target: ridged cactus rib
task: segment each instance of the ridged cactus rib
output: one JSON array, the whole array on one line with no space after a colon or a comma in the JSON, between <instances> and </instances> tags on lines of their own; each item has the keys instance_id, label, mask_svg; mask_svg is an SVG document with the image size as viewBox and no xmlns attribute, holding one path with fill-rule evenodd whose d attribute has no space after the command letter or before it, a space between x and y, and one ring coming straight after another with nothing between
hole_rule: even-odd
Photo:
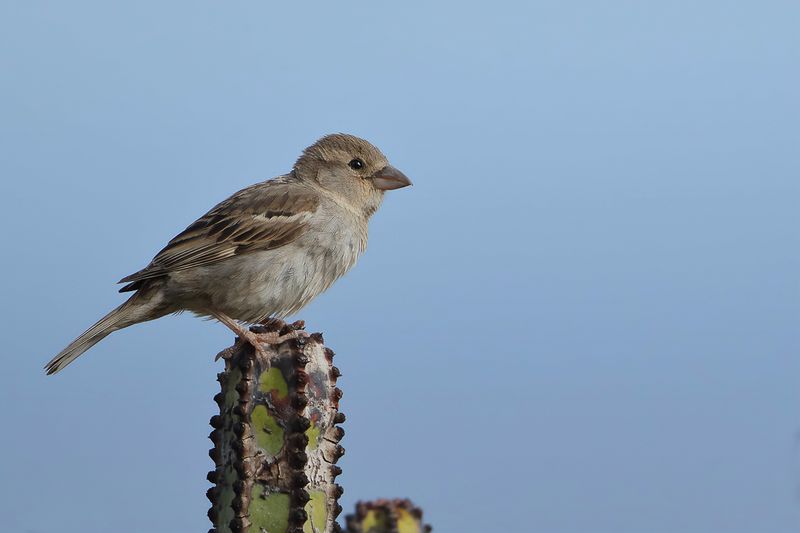
<instances>
[{"instance_id":1,"label":"ridged cactus rib","mask_svg":"<svg viewBox=\"0 0 800 533\"><path fill-rule=\"evenodd\" d=\"M238 341L224 352L226 356L225 370L218 375L222 391L214 397L221 411L211 419L213 448L209 453L216 467L207 477L215 485L207 492L212 505L208 515L214 526L211 533L329 533L341 531L335 519L342 512L338 500L343 491L334 481L342 470L335 464L345 452L339 443L345 432L335 424L344 422L344 415L337 410L341 392L335 385L340 372L332 363L334 352L323 345L322 334L316 334L287 341L277 346L264 346L268 358L259 358L250 344ZM252 328L255 332L278 331L281 335L304 328L301 321L290 325L272 320L269 324Z\"/></svg>"},{"instance_id":2,"label":"ridged cactus rib","mask_svg":"<svg viewBox=\"0 0 800 533\"><path fill-rule=\"evenodd\" d=\"M432 531L432 526L423 524L423 511L407 499L380 499L375 501L363 502L358 502L356 506L356 513L346 516L347 533L428 533Z\"/></svg>"}]
</instances>

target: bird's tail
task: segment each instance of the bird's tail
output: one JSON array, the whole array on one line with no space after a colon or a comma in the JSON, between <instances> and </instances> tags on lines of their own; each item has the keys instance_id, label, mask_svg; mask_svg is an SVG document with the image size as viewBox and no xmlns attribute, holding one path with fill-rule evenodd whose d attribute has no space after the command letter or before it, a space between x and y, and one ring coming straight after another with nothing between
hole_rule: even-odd
<instances>
[{"instance_id":1,"label":"bird's tail","mask_svg":"<svg viewBox=\"0 0 800 533\"><path fill-rule=\"evenodd\" d=\"M131 298L102 318L56 355L45 367L46 373L49 375L57 373L97 343L113 332L137 323L157 318L166 313L155 313L155 303L144 298L139 293L135 293Z\"/></svg>"}]
</instances>

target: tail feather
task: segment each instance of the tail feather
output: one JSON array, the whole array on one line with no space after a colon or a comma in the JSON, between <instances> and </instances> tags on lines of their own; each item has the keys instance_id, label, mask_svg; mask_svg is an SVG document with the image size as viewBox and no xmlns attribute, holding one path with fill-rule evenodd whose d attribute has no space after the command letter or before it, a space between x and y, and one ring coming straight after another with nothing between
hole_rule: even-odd
<instances>
[{"instance_id":1,"label":"tail feather","mask_svg":"<svg viewBox=\"0 0 800 533\"><path fill-rule=\"evenodd\" d=\"M58 372L68 365L78 357L111 333L129 326L135 323L156 318L156 316L142 316L147 314L141 305L136 293L129 300L110 312L87 330L54 357L45 367L46 373L50 375Z\"/></svg>"}]
</instances>

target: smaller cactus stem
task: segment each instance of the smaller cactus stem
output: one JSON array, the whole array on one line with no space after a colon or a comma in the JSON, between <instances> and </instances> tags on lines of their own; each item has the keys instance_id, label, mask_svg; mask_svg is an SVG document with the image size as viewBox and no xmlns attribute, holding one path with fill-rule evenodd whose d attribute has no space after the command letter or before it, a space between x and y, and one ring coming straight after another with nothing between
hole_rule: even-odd
<instances>
[{"instance_id":1,"label":"smaller cactus stem","mask_svg":"<svg viewBox=\"0 0 800 533\"><path fill-rule=\"evenodd\" d=\"M346 516L347 533L428 533L432 531L432 526L423 524L423 511L407 499L379 499L374 501L358 502L356 506L356 513Z\"/></svg>"},{"instance_id":2,"label":"smaller cactus stem","mask_svg":"<svg viewBox=\"0 0 800 533\"><path fill-rule=\"evenodd\" d=\"M329 533L341 531L335 520L341 511L338 499L344 491L334 480L342 471L336 464L345 451L339 443L345 432L337 425L344 421L344 415L337 410L341 392L335 385L340 372L332 364L334 352L325 347L322 334L305 334L276 346L263 345L266 356L258 356L252 346L240 340L224 351L225 370L217 376L222 390L214 398L221 411L209 421L213 429L209 437L214 444L209 454L216 466L207 477L214 486L206 493L212 505L208 514L214 533ZM281 335L304 329L302 321L289 325L277 320L272 320L264 325L251 328L256 333L277 331Z\"/></svg>"}]
</instances>

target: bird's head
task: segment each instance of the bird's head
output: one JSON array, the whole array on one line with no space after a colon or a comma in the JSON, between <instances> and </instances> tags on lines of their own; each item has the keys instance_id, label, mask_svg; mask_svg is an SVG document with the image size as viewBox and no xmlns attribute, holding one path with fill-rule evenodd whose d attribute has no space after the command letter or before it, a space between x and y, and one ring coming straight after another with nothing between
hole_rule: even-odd
<instances>
[{"instance_id":1,"label":"bird's head","mask_svg":"<svg viewBox=\"0 0 800 533\"><path fill-rule=\"evenodd\" d=\"M371 215L378 207L385 191L409 186L412 182L402 172L389 164L385 156L374 146L366 140L347 134L331 134L322 138L305 150L294 166L295 173L302 179L313 180L322 187L342 197L356 207L364 209L367 215Z\"/></svg>"}]
</instances>

